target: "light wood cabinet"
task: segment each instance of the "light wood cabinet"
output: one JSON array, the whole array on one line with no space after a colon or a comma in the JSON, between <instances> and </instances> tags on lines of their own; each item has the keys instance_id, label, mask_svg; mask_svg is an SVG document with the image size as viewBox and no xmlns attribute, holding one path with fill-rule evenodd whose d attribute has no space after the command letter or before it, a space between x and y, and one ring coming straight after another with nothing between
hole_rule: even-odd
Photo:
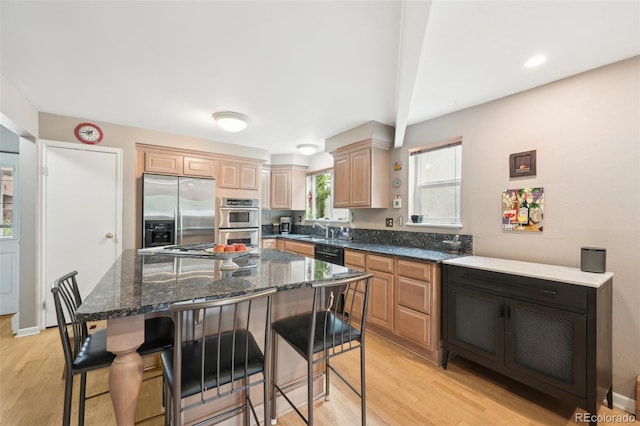
<instances>
[{"instance_id":1,"label":"light wood cabinet","mask_svg":"<svg viewBox=\"0 0 640 426\"><path fill-rule=\"evenodd\" d=\"M264 248L277 249L277 240L274 238L263 238L261 241L261 248Z\"/></svg>"},{"instance_id":2,"label":"light wood cabinet","mask_svg":"<svg viewBox=\"0 0 640 426\"><path fill-rule=\"evenodd\" d=\"M263 167L261 171L261 208L267 210L271 209L271 198L270 191L271 193L270 171L267 167Z\"/></svg>"},{"instance_id":3,"label":"light wood cabinet","mask_svg":"<svg viewBox=\"0 0 640 426\"><path fill-rule=\"evenodd\" d=\"M306 179L305 168L298 166L286 166L272 165L270 173L270 207L274 210L305 210L305 187Z\"/></svg>"},{"instance_id":4,"label":"light wood cabinet","mask_svg":"<svg viewBox=\"0 0 640 426\"><path fill-rule=\"evenodd\" d=\"M277 249L281 251L284 251L285 249L285 241L280 239L278 239L277 242Z\"/></svg>"},{"instance_id":5,"label":"light wood cabinet","mask_svg":"<svg viewBox=\"0 0 640 426\"><path fill-rule=\"evenodd\" d=\"M397 274L398 278L396 291L395 322L395 330L398 335L407 339L418 345L432 350L434 359L437 363L440 358L441 339L440 324L440 273L439 266L435 264L399 259L397 265Z\"/></svg>"},{"instance_id":6,"label":"light wood cabinet","mask_svg":"<svg viewBox=\"0 0 640 426\"><path fill-rule=\"evenodd\" d=\"M314 244L298 242L299 241L284 240L284 251L291 253L313 258L315 253L315 246Z\"/></svg>"},{"instance_id":7,"label":"light wood cabinet","mask_svg":"<svg viewBox=\"0 0 640 426\"><path fill-rule=\"evenodd\" d=\"M198 176L211 178L215 178L215 161L211 159L199 157L189 156L183 156L183 174L187 176Z\"/></svg>"},{"instance_id":8,"label":"light wood cabinet","mask_svg":"<svg viewBox=\"0 0 640 426\"><path fill-rule=\"evenodd\" d=\"M389 208L389 155L390 143L373 140L367 140L340 148L332 153L334 157L334 207L339 208Z\"/></svg>"},{"instance_id":9,"label":"light wood cabinet","mask_svg":"<svg viewBox=\"0 0 640 426\"><path fill-rule=\"evenodd\" d=\"M362 312L362 306L364 302L364 285L359 281L354 292L346 294L345 303L345 312L354 312L354 317L358 318L361 316L355 314ZM344 254L344 266L355 270L362 271L366 271L366 253L345 249Z\"/></svg>"},{"instance_id":10,"label":"light wood cabinet","mask_svg":"<svg viewBox=\"0 0 640 426\"><path fill-rule=\"evenodd\" d=\"M169 153L145 152L144 159L144 171L152 173L181 175L183 166L183 156Z\"/></svg>"},{"instance_id":11,"label":"light wood cabinet","mask_svg":"<svg viewBox=\"0 0 640 426\"><path fill-rule=\"evenodd\" d=\"M394 294L394 258L390 257L371 254L366 254L366 271L373 274L370 284L368 308L367 313L367 319L370 323L391 331L395 328L393 320L394 312L393 300Z\"/></svg>"},{"instance_id":12,"label":"light wood cabinet","mask_svg":"<svg viewBox=\"0 0 640 426\"><path fill-rule=\"evenodd\" d=\"M219 181L218 186L221 188L239 189L258 190L258 166L257 164L228 161L219 161Z\"/></svg>"}]
</instances>

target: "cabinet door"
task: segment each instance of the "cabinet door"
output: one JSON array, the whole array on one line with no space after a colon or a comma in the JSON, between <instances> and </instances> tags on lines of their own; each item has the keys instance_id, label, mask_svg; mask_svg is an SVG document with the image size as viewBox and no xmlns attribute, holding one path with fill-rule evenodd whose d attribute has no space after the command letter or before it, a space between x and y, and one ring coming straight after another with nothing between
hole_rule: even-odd
<instances>
[{"instance_id":1,"label":"cabinet door","mask_svg":"<svg viewBox=\"0 0 640 426\"><path fill-rule=\"evenodd\" d=\"M516 374L523 374L572 393L580 397L586 397L586 315L505 298L505 366Z\"/></svg>"},{"instance_id":2,"label":"cabinet door","mask_svg":"<svg viewBox=\"0 0 640 426\"><path fill-rule=\"evenodd\" d=\"M356 207L365 207L371 205L371 149L364 149L350 154L350 174L351 178L350 193L350 205Z\"/></svg>"},{"instance_id":3,"label":"cabinet door","mask_svg":"<svg viewBox=\"0 0 640 426\"><path fill-rule=\"evenodd\" d=\"M373 273L370 284L370 291L367 314L367 320L371 323L387 329L393 331L393 297L394 275L389 273L374 271L368 271Z\"/></svg>"},{"instance_id":4,"label":"cabinet door","mask_svg":"<svg viewBox=\"0 0 640 426\"><path fill-rule=\"evenodd\" d=\"M271 210L270 198L271 200L270 193L271 187L270 178L270 174L269 170L265 170L263 169L261 173L261 186L262 184L261 193L261 208L267 210Z\"/></svg>"},{"instance_id":5,"label":"cabinet door","mask_svg":"<svg viewBox=\"0 0 640 426\"><path fill-rule=\"evenodd\" d=\"M349 155L336 156L334 159L334 171L333 169L334 177L334 207L339 208L348 207L350 203L349 196L351 183L350 182L350 174Z\"/></svg>"},{"instance_id":6,"label":"cabinet door","mask_svg":"<svg viewBox=\"0 0 640 426\"><path fill-rule=\"evenodd\" d=\"M291 208L291 170L281 170L275 169L271 171L271 209L284 209L286 210Z\"/></svg>"},{"instance_id":7,"label":"cabinet door","mask_svg":"<svg viewBox=\"0 0 640 426\"><path fill-rule=\"evenodd\" d=\"M262 239L261 242L261 247L264 248L276 249L277 247L277 240L273 238L268 238L266 239Z\"/></svg>"},{"instance_id":8,"label":"cabinet door","mask_svg":"<svg viewBox=\"0 0 640 426\"><path fill-rule=\"evenodd\" d=\"M145 172L168 174L175 174L177 175L182 173L182 167L183 157L180 155L149 152L145 152Z\"/></svg>"},{"instance_id":9,"label":"cabinet door","mask_svg":"<svg viewBox=\"0 0 640 426\"><path fill-rule=\"evenodd\" d=\"M229 188L238 189L240 184L239 179L239 169L240 165L236 162L220 161L219 168L220 168L219 179L219 184L218 184L220 188Z\"/></svg>"},{"instance_id":10,"label":"cabinet door","mask_svg":"<svg viewBox=\"0 0 640 426\"><path fill-rule=\"evenodd\" d=\"M472 290L454 285L448 285L448 316L446 324L448 335L448 343L456 346L490 362L495 366L503 364L504 356L504 337L503 302L501 297Z\"/></svg>"},{"instance_id":11,"label":"cabinet door","mask_svg":"<svg viewBox=\"0 0 640 426\"><path fill-rule=\"evenodd\" d=\"M257 190L258 188L258 166L254 164L241 164L239 165L240 169L240 189Z\"/></svg>"},{"instance_id":12,"label":"cabinet door","mask_svg":"<svg viewBox=\"0 0 640 426\"><path fill-rule=\"evenodd\" d=\"M199 157L185 156L183 160L183 174L187 176L215 177L214 170L214 160Z\"/></svg>"}]
</instances>

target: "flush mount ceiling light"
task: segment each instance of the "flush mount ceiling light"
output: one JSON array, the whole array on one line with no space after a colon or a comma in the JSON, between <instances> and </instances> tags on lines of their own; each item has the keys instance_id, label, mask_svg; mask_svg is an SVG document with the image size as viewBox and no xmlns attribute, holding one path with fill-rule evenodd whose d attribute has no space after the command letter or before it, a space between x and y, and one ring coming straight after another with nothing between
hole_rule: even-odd
<instances>
[{"instance_id":1,"label":"flush mount ceiling light","mask_svg":"<svg viewBox=\"0 0 640 426\"><path fill-rule=\"evenodd\" d=\"M296 147L300 152L301 154L306 155L311 155L315 153L318 149L318 145L312 144L301 144L296 146Z\"/></svg>"},{"instance_id":2,"label":"flush mount ceiling light","mask_svg":"<svg viewBox=\"0 0 640 426\"><path fill-rule=\"evenodd\" d=\"M243 130L247 127L248 121L248 117L245 115L240 113L228 111L221 112L217 112L212 115L214 119L221 128L229 132L238 132Z\"/></svg>"},{"instance_id":3,"label":"flush mount ceiling light","mask_svg":"<svg viewBox=\"0 0 640 426\"><path fill-rule=\"evenodd\" d=\"M528 68L535 67L542 64L546 62L546 57L542 55L537 55L530 58L525 62L524 66Z\"/></svg>"}]
</instances>

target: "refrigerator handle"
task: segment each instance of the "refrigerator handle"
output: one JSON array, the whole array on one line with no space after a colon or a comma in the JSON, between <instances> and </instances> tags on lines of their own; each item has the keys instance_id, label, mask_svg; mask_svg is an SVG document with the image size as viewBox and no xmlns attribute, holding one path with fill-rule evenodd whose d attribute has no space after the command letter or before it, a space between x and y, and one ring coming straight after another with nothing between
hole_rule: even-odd
<instances>
[{"instance_id":1,"label":"refrigerator handle","mask_svg":"<svg viewBox=\"0 0 640 426\"><path fill-rule=\"evenodd\" d=\"M179 217L180 219L179 224L180 234L181 244L184 244L184 240L183 231L184 233L183 226L183 210L181 206L179 209Z\"/></svg>"},{"instance_id":2,"label":"refrigerator handle","mask_svg":"<svg viewBox=\"0 0 640 426\"><path fill-rule=\"evenodd\" d=\"M181 235L178 234L179 230L178 215L178 208L174 206L174 233L175 237L174 240L174 244L182 244L182 240Z\"/></svg>"}]
</instances>

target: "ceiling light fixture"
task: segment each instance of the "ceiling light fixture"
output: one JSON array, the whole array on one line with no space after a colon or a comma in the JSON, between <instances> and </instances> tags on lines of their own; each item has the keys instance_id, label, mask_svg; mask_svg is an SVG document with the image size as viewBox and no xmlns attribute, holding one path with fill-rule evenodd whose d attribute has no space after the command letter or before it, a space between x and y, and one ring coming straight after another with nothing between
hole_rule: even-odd
<instances>
[{"instance_id":1,"label":"ceiling light fixture","mask_svg":"<svg viewBox=\"0 0 640 426\"><path fill-rule=\"evenodd\" d=\"M542 64L546 62L546 57L542 55L537 55L530 58L525 62L524 66L528 68L534 67Z\"/></svg>"},{"instance_id":2,"label":"ceiling light fixture","mask_svg":"<svg viewBox=\"0 0 640 426\"><path fill-rule=\"evenodd\" d=\"M240 113L228 111L221 112L217 112L212 115L214 119L221 128L229 132L238 132L243 130L247 127L248 123L248 117L245 115Z\"/></svg>"},{"instance_id":3,"label":"ceiling light fixture","mask_svg":"<svg viewBox=\"0 0 640 426\"><path fill-rule=\"evenodd\" d=\"M296 147L300 152L301 154L306 155L311 155L315 153L318 149L318 145L314 144L308 144L310 143L306 144L301 144L296 146Z\"/></svg>"}]
</instances>

